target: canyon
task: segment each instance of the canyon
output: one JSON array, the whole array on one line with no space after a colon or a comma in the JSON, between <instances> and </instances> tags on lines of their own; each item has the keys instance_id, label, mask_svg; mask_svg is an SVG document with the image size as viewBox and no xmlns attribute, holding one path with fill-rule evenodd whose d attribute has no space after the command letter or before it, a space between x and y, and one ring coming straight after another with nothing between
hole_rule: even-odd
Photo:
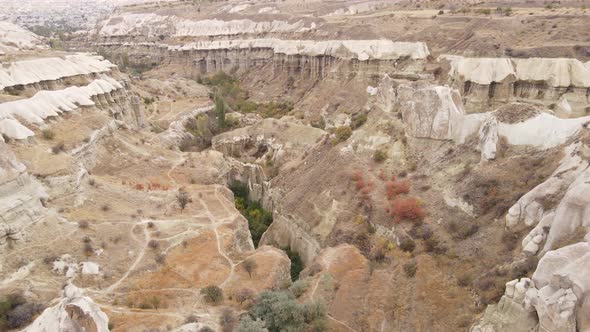
<instances>
[{"instance_id":1,"label":"canyon","mask_svg":"<svg viewBox=\"0 0 590 332\"><path fill-rule=\"evenodd\" d=\"M0 331L453 331L493 332L508 331L580 332L590 330L590 40L585 32L590 13L575 0L548 5L540 1L435 1L284 1L176 1L136 3L119 7L87 30L46 39L6 21L0 27Z\"/></svg>"}]
</instances>

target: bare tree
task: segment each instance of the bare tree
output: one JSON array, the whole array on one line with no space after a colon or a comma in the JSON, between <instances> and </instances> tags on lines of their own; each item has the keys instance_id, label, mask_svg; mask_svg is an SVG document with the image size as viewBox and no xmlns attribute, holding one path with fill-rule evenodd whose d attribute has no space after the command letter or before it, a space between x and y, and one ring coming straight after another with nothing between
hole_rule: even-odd
<instances>
[{"instance_id":1,"label":"bare tree","mask_svg":"<svg viewBox=\"0 0 590 332\"><path fill-rule=\"evenodd\" d=\"M219 321L223 332L229 332L233 331L235 326L237 322L237 318L233 309L229 307L226 307L222 309L222 311L221 316Z\"/></svg>"},{"instance_id":2,"label":"bare tree","mask_svg":"<svg viewBox=\"0 0 590 332\"><path fill-rule=\"evenodd\" d=\"M185 190L182 187L178 192L176 196L176 199L182 211L183 210L184 210L187 205L192 201L190 194Z\"/></svg>"},{"instance_id":3,"label":"bare tree","mask_svg":"<svg viewBox=\"0 0 590 332\"><path fill-rule=\"evenodd\" d=\"M250 301L254 299L255 294L253 290L248 288L242 288L234 294L234 296L237 302L241 305L246 301Z\"/></svg>"},{"instance_id":4,"label":"bare tree","mask_svg":"<svg viewBox=\"0 0 590 332\"><path fill-rule=\"evenodd\" d=\"M246 259L242 264L245 271L249 273L250 279L252 276L252 272L257 268L257 264L254 260L250 259Z\"/></svg>"}]
</instances>

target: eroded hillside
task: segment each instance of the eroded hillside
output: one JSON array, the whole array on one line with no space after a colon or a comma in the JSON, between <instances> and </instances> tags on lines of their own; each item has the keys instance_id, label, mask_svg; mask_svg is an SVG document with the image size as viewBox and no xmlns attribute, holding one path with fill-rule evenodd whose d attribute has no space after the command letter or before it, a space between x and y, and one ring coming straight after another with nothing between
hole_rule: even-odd
<instances>
[{"instance_id":1,"label":"eroded hillside","mask_svg":"<svg viewBox=\"0 0 590 332\"><path fill-rule=\"evenodd\" d=\"M174 1L164 4L138 4L120 8L89 32L75 34L62 42L69 52L48 47L43 39L10 24L0 25L3 65L0 69L0 273L0 330L53 331L584 331L589 330L590 188L588 184L590 152L590 72L588 35L581 32L590 20L580 2L545 3L510 1L504 3L446 2L206 2Z\"/></svg>"}]
</instances>

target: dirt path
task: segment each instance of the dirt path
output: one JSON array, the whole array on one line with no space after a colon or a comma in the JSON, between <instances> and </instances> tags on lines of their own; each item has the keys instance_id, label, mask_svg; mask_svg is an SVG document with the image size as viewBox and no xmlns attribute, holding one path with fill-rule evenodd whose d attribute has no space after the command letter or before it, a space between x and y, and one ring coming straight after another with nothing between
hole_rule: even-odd
<instances>
[{"instance_id":1,"label":"dirt path","mask_svg":"<svg viewBox=\"0 0 590 332\"><path fill-rule=\"evenodd\" d=\"M121 278L116 282L104 290L98 293L108 293L114 290L123 282L142 260L149 242L151 238L148 231L144 225L143 229L144 237L144 242L141 250L136 259L133 263ZM134 227L132 227L130 231L130 235L136 242L140 242L136 238L133 232Z\"/></svg>"},{"instance_id":2,"label":"dirt path","mask_svg":"<svg viewBox=\"0 0 590 332\"><path fill-rule=\"evenodd\" d=\"M185 155L185 153L181 152L179 152L179 160L175 162L168 172L167 171L166 176L170 181L173 185L174 189L178 190L179 186L175 180L171 175L171 174L176 168L180 166L186 162Z\"/></svg>"},{"instance_id":3,"label":"dirt path","mask_svg":"<svg viewBox=\"0 0 590 332\"><path fill-rule=\"evenodd\" d=\"M331 320L337 323L342 326L346 327L349 330L355 332L359 332L344 322L337 319L328 313L327 312L327 317ZM312 291L310 295L311 300L313 300L318 287L321 280L321 274L316 280L315 284Z\"/></svg>"},{"instance_id":4,"label":"dirt path","mask_svg":"<svg viewBox=\"0 0 590 332\"><path fill-rule=\"evenodd\" d=\"M205 201L199 198L200 205L201 204L205 210L206 215L208 216L209 220L211 220L214 227L213 228L216 238L217 250L220 256L221 256L229 263L230 267L230 272L226 278L219 286L219 287L223 288L227 282L233 278L236 264L233 261L224 251L222 248L221 239L217 228L225 223L221 222L214 222L216 219L211 212ZM231 213L229 210L225 210L230 214L230 216L220 219L225 220L231 218ZM217 196L215 192L215 198L223 205Z\"/></svg>"}]
</instances>

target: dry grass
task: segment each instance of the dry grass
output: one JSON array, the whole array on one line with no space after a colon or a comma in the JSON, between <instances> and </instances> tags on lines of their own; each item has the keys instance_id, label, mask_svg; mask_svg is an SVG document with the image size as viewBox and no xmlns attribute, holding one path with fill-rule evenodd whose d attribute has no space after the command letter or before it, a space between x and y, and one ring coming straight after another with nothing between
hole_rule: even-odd
<instances>
[{"instance_id":1,"label":"dry grass","mask_svg":"<svg viewBox=\"0 0 590 332\"><path fill-rule=\"evenodd\" d=\"M555 242L552 249L556 249L564 247L580 242L584 241L584 238L588 232L586 228L582 226L578 226L572 233L567 236L564 237Z\"/></svg>"}]
</instances>

